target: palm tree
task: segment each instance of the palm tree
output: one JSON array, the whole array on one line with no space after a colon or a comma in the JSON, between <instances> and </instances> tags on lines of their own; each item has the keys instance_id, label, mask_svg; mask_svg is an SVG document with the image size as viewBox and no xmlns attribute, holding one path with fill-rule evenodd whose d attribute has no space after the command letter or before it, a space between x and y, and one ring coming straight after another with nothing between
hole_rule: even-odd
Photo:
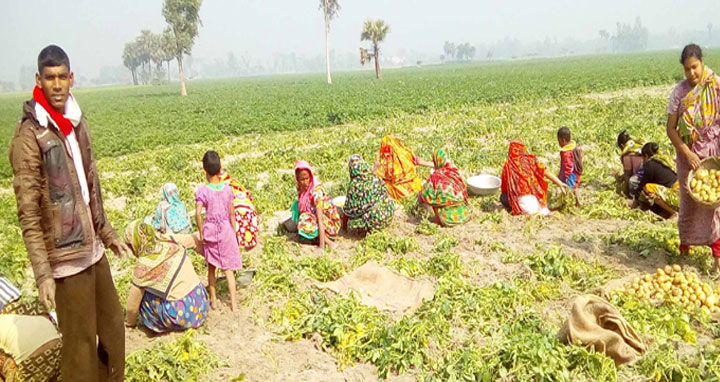
<instances>
[{"instance_id":1,"label":"palm tree","mask_svg":"<svg viewBox=\"0 0 720 382\"><path fill-rule=\"evenodd\" d=\"M330 62L329 34L330 28L330 20L337 16L340 6L337 0L319 0L320 4L319 8L324 10L324 14L325 26L326 48L326 61L327 79L328 85L332 83L331 77Z\"/></svg>"},{"instance_id":2,"label":"palm tree","mask_svg":"<svg viewBox=\"0 0 720 382\"><path fill-rule=\"evenodd\" d=\"M373 58L375 62L376 78L381 79L382 77L380 72L379 59L379 43L382 42L390 31L390 26L384 22L386 21L380 19L376 20L368 19L363 23L363 30L361 34L361 41L372 41L373 51L371 54L365 49L361 48L361 64L363 64Z\"/></svg>"},{"instance_id":3,"label":"palm tree","mask_svg":"<svg viewBox=\"0 0 720 382\"><path fill-rule=\"evenodd\" d=\"M175 59L174 48L177 44L176 44L174 35L170 28L166 28L163 33L161 39L161 44L162 58L164 62L167 62L167 77L168 83L170 80L170 62Z\"/></svg>"},{"instance_id":4,"label":"palm tree","mask_svg":"<svg viewBox=\"0 0 720 382\"><path fill-rule=\"evenodd\" d=\"M131 72L133 80L133 85L138 85L137 72L137 68L140 64L139 49L136 42L129 42L125 44L122 55L123 63Z\"/></svg>"},{"instance_id":5,"label":"palm tree","mask_svg":"<svg viewBox=\"0 0 720 382\"><path fill-rule=\"evenodd\" d=\"M152 58L154 54L155 45L153 35L153 33L149 30L146 29L141 31L141 34L136 38L136 42L141 49L141 59L144 71L145 64L147 63L149 68L149 78L152 79Z\"/></svg>"}]
</instances>

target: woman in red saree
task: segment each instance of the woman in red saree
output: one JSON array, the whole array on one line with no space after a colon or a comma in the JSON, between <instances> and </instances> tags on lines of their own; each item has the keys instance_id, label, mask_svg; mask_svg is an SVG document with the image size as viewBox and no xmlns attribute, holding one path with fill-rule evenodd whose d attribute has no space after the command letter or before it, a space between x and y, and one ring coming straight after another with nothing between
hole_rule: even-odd
<instances>
[{"instance_id":1,"label":"woman in red saree","mask_svg":"<svg viewBox=\"0 0 720 382\"><path fill-rule=\"evenodd\" d=\"M547 206L547 197L548 183L546 177L564 190L568 187L554 175L547 171L544 165L537 161L536 157L528 152L521 139L517 138L510 143L507 159L503 167L501 189L501 202L506 208L510 209L513 215L526 214L537 214L546 215L550 212Z\"/></svg>"}]
</instances>

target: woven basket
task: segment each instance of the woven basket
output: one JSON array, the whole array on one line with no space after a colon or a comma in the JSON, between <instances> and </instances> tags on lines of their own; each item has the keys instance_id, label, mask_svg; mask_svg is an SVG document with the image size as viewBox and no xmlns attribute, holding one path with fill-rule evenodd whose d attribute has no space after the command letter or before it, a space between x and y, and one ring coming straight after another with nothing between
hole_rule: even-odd
<instances>
[{"instance_id":1,"label":"woven basket","mask_svg":"<svg viewBox=\"0 0 720 382\"><path fill-rule=\"evenodd\" d=\"M697 203L703 206L711 209L715 209L720 207L720 199L714 202L707 202L697 198L693 192L691 192L690 182L694 177L696 171L691 170L687 179L686 184L687 189L692 199ZM698 169L704 169L709 170L711 169L720 170L720 158L716 157L710 157L702 160Z\"/></svg>"}]
</instances>

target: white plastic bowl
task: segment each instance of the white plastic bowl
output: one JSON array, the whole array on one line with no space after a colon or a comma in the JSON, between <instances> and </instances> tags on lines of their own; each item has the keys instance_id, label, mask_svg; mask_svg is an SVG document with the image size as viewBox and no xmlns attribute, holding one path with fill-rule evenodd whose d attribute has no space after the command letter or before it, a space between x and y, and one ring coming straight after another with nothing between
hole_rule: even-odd
<instances>
[{"instance_id":1,"label":"white plastic bowl","mask_svg":"<svg viewBox=\"0 0 720 382\"><path fill-rule=\"evenodd\" d=\"M343 196L339 196L332 199L333 205L334 205L341 208L344 207L344 206L346 202L346 196L342 195Z\"/></svg>"},{"instance_id":2,"label":"white plastic bowl","mask_svg":"<svg viewBox=\"0 0 720 382\"><path fill-rule=\"evenodd\" d=\"M468 189L472 194L479 195L491 195L496 193L500 190L501 184L501 179L495 176L487 174L482 174L469 177L466 181Z\"/></svg>"},{"instance_id":3,"label":"white plastic bowl","mask_svg":"<svg viewBox=\"0 0 720 382\"><path fill-rule=\"evenodd\" d=\"M344 206L346 202L346 197L345 195L341 195L332 199L333 204L337 209L341 217L344 215Z\"/></svg>"}]
</instances>

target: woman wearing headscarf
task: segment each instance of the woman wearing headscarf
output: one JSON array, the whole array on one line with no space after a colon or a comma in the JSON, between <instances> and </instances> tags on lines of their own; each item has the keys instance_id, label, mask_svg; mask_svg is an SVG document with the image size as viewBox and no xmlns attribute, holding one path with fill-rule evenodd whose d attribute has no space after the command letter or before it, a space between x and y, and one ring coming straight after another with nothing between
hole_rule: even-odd
<instances>
[{"instance_id":1,"label":"woman wearing headscarf","mask_svg":"<svg viewBox=\"0 0 720 382\"><path fill-rule=\"evenodd\" d=\"M715 259L715 271L720 273L720 208L709 208L694 201L687 186L687 181L691 170L697 170L702 159L720 156L720 77L704 64L701 48L693 43L685 47L681 54L680 62L683 66L686 79L677 83L671 94L667 110L667 134L675 148L678 180L680 185L680 201L678 223L681 253L687 254L691 246L709 246Z\"/></svg>"},{"instance_id":2,"label":"woman wearing headscarf","mask_svg":"<svg viewBox=\"0 0 720 382\"><path fill-rule=\"evenodd\" d=\"M54 320L39 302L28 302L20 300L21 292L5 278L0 277L0 380L7 382L43 382L60 380L60 362L62 342L57 325Z\"/></svg>"},{"instance_id":3,"label":"woman wearing headscarf","mask_svg":"<svg viewBox=\"0 0 720 382\"><path fill-rule=\"evenodd\" d=\"M501 180L501 202L506 208L510 209L513 215L526 214L537 214L546 215L550 212L547 206L547 199L548 183L545 178L549 179L563 190L569 189L567 185L559 180L556 176L547 171L544 165L537 161L536 157L528 152L523 142L519 138L511 141L506 161L503 168Z\"/></svg>"},{"instance_id":4,"label":"woman wearing headscarf","mask_svg":"<svg viewBox=\"0 0 720 382\"><path fill-rule=\"evenodd\" d=\"M394 205L388 194L388 190L384 182L373 174L369 166L361 155L355 154L350 157L348 167L349 167L350 183L348 188L343 212L348 218L348 229L365 232L369 232L381 230L389 226L392 221L394 210Z\"/></svg>"},{"instance_id":5,"label":"woman wearing headscarf","mask_svg":"<svg viewBox=\"0 0 720 382\"><path fill-rule=\"evenodd\" d=\"M237 179L231 177L228 172L222 170L220 176L222 182L231 187L235 198L233 202L236 224L236 234L239 245L243 248L248 250L253 248L257 245L258 229L258 216L255 210L251 194L247 191Z\"/></svg>"},{"instance_id":6,"label":"woman wearing headscarf","mask_svg":"<svg viewBox=\"0 0 720 382\"><path fill-rule=\"evenodd\" d=\"M457 168L449 159L447 155L443 149L437 149L433 156L434 170L427 181L423 186L420 196L421 201L431 206L435 214L438 223L444 226L452 226L462 224L468 221L470 217L470 211L467 203L468 195L466 186Z\"/></svg>"},{"instance_id":7,"label":"woman wearing headscarf","mask_svg":"<svg viewBox=\"0 0 720 382\"><path fill-rule=\"evenodd\" d=\"M619 181L622 191L626 197L631 197L631 194L635 192L639 183L643 161L641 150L646 141L631 137L627 130L623 130L617 137L617 146L620 153L620 158L623 168L623 173Z\"/></svg>"},{"instance_id":8,"label":"woman wearing headscarf","mask_svg":"<svg viewBox=\"0 0 720 382\"><path fill-rule=\"evenodd\" d=\"M667 219L672 218L677 213L680 199L680 187L677 175L675 162L669 156L659 153L659 145L654 142L649 142L642 147L642 152L644 164L641 178L638 187L633 193L633 201L632 208L650 209L659 215Z\"/></svg>"},{"instance_id":9,"label":"woman wearing headscarf","mask_svg":"<svg viewBox=\"0 0 720 382\"><path fill-rule=\"evenodd\" d=\"M137 262L133 271L132 282L127 301L127 325L131 327L135 326L139 315L141 324L157 333L182 330L199 327L204 323L209 309L209 301L207 291L197 276L185 247L181 246L173 236L159 235L152 226L138 220L129 224L125 232L125 240L137 258Z\"/></svg>"},{"instance_id":10,"label":"woman wearing headscarf","mask_svg":"<svg viewBox=\"0 0 720 382\"><path fill-rule=\"evenodd\" d=\"M178 187L173 183L165 183L162 188L163 200L159 202L154 215L151 221L152 226L160 233L166 234L191 233L191 221L184 204L180 199Z\"/></svg>"},{"instance_id":11,"label":"woman wearing headscarf","mask_svg":"<svg viewBox=\"0 0 720 382\"><path fill-rule=\"evenodd\" d=\"M296 161L295 174L298 196L298 200L292 205L292 218L296 222L299 235L304 240L316 241L321 249L327 244L332 250L335 246L331 239L339 233L341 226L341 220L336 207L333 203L329 195L322 186L320 180L315 177L312 169L306 161Z\"/></svg>"},{"instance_id":12,"label":"woman wearing headscarf","mask_svg":"<svg viewBox=\"0 0 720 382\"><path fill-rule=\"evenodd\" d=\"M422 187L422 183L416 172L416 166L421 166L432 167L432 164L418 157L398 139L391 135L385 135L381 142L377 166L375 170L375 174L386 183L389 194L394 200L398 201L410 196L416 195Z\"/></svg>"}]
</instances>

